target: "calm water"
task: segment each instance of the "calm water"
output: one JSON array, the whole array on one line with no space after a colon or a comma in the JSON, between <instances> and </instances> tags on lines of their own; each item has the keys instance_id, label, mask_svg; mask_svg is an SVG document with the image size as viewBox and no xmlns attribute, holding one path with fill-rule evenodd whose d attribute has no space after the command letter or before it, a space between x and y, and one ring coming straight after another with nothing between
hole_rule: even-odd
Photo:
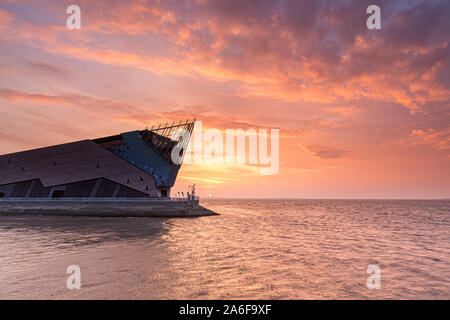
<instances>
[{"instance_id":1,"label":"calm water","mask_svg":"<svg viewBox=\"0 0 450 320\"><path fill-rule=\"evenodd\" d=\"M0 217L0 299L36 298L135 299L297 299L336 298L340 299L417 298L450 298L450 201L266 200L213 200L202 203L222 216L186 219L121 218L17 217ZM67 290L66 285L66 267L73 264L81 266L81 290ZM366 286L366 267L376 263L381 269L381 290L369 290Z\"/></svg>"}]
</instances>

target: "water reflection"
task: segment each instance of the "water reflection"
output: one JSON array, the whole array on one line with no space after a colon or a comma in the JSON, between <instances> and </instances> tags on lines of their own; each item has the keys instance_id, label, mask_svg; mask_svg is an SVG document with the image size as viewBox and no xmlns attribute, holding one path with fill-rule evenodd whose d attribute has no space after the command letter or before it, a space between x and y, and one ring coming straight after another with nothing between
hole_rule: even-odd
<instances>
[{"instance_id":1,"label":"water reflection","mask_svg":"<svg viewBox=\"0 0 450 320\"><path fill-rule=\"evenodd\" d=\"M156 218L152 219L146 218L107 218L85 217L51 217L47 216L37 217L14 217L11 216L7 217L0 217L0 232L14 242L19 242L25 239L37 239L36 244L48 247L56 245L64 245L60 248L75 246L74 247L94 244L109 241L114 241L144 239L148 241L153 241L160 239L161 235L167 232L167 228L171 223L170 219Z\"/></svg>"},{"instance_id":2,"label":"water reflection","mask_svg":"<svg viewBox=\"0 0 450 320\"><path fill-rule=\"evenodd\" d=\"M450 221L450 201L440 201L259 200L219 200L204 204L222 215L192 219L29 217L0 217L0 298L55 298L184 299L249 298L256 299L335 298L449 298L450 287L449 283ZM78 264L82 271L82 289L75 291L65 289L66 269L69 264ZM368 290L365 285L367 277L366 269L369 264L378 264L382 271L382 290Z\"/></svg>"}]
</instances>

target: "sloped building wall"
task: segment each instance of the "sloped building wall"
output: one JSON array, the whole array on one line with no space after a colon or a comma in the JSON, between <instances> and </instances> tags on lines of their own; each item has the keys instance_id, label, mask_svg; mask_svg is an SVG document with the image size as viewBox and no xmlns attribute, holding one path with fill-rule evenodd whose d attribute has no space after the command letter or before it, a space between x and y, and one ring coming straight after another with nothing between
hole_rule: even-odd
<instances>
[{"instance_id":1,"label":"sloped building wall","mask_svg":"<svg viewBox=\"0 0 450 320\"><path fill-rule=\"evenodd\" d=\"M92 140L85 140L15 153L0 156L0 197L34 198L45 197L165 197L170 196L170 188L174 185L180 166L172 162L170 155L173 148L178 142L155 132L145 130L128 132L113 136ZM192 132L193 123L186 123L181 126L189 126ZM157 130L167 131L162 128Z\"/></svg>"},{"instance_id":2,"label":"sloped building wall","mask_svg":"<svg viewBox=\"0 0 450 320\"><path fill-rule=\"evenodd\" d=\"M89 197L97 179L105 179L98 187L101 193L109 194L113 186L104 181L109 181L115 184L115 188L119 185L127 187L115 190L116 194L133 196L136 194L127 189L136 190L142 196L158 197L159 193L153 176L117 156L90 140L76 142L0 156L0 193L12 197L51 196L51 188L57 186L66 186L69 195L73 188L78 188L83 195Z\"/></svg>"},{"instance_id":3,"label":"sloped building wall","mask_svg":"<svg viewBox=\"0 0 450 320\"><path fill-rule=\"evenodd\" d=\"M148 195L142 192L103 178L77 182L71 184L48 187L44 187L39 179L21 182L0 186L0 198L50 198L55 197L78 198L90 198L94 197L99 198L124 197L127 198L144 197L148 197Z\"/></svg>"}]
</instances>

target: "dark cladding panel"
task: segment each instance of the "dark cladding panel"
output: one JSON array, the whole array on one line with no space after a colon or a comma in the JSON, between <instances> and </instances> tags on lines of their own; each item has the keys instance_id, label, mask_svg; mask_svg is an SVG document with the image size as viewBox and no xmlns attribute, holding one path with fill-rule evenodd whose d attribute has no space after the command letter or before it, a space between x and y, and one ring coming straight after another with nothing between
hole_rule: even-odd
<instances>
[{"instance_id":1,"label":"dark cladding panel","mask_svg":"<svg viewBox=\"0 0 450 320\"><path fill-rule=\"evenodd\" d=\"M79 192L81 187L81 183L74 183L66 185L65 192L65 197L78 197Z\"/></svg>"},{"instance_id":2,"label":"dark cladding panel","mask_svg":"<svg viewBox=\"0 0 450 320\"><path fill-rule=\"evenodd\" d=\"M91 180L87 181L83 181L76 184L80 184L80 187L78 192L76 196L74 197L90 197L91 192L95 185L96 181L97 180Z\"/></svg>"},{"instance_id":3,"label":"dark cladding panel","mask_svg":"<svg viewBox=\"0 0 450 320\"><path fill-rule=\"evenodd\" d=\"M107 197L112 197L115 190L117 186L117 183L104 179L103 180L95 196L96 197L102 197L100 198Z\"/></svg>"},{"instance_id":4,"label":"dark cladding panel","mask_svg":"<svg viewBox=\"0 0 450 320\"><path fill-rule=\"evenodd\" d=\"M130 197L132 193L132 190L126 187L122 186L121 185L117 194L117 197L124 198Z\"/></svg>"},{"instance_id":5,"label":"dark cladding panel","mask_svg":"<svg viewBox=\"0 0 450 320\"><path fill-rule=\"evenodd\" d=\"M0 186L0 191L7 197L18 197L39 198L45 198L49 197L52 187L44 187L39 179L32 180L26 181Z\"/></svg>"},{"instance_id":6,"label":"dark cladding panel","mask_svg":"<svg viewBox=\"0 0 450 320\"><path fill-rule=\"evenodd\" d=\"M10 197L24 197L28 194L27 193L31 186L32 182L33 181L23 181L25 182L20 182L15 184L13 191L11 193Z\"/></svg>"},{"instance_id":7,"label":"dark cladding panel","mask_svg":"<svg viewBox=\"0 0 450 320\"><path fill-rule=\"evenodd\" d=\"M14 175L21 171L22 166L24 168L26 173L36 175L46 175L56 173L61 170L65 170L67 167L71 167L74 163L81 162L85 162L86 160L108 156L101 148L89 141L86 141L82 144L74 144L73 148L70 152L62 151L58 154L47 152L46 154L45 149L38 152L26 152L29 157L20 161L14 161L10 164L0 164L0 174L2 175L1 180L8 176Z\"/></svg>"},{"instance_id":8,"label":"dark cladding panel","mask_svg":"<svg viewBox=\"0 0 450 320\"><path fill-rule=\"evenodd\" d=\"M118 192L117 197L125 198L140 197L147 197L149 196L142 192L123 186L120 186L120 188Z\"/></svg>"},{"instance_id":9,"label":"dark cladding panel","mask_svg":"<svg viewBox=\"0 0 450 320\"><path fill-rule=\"evenodd\" d=\"M32 159L37 159L45 157L52 157L54 156L72 152L89 148L94 148L94 144L89 140L83 140L81 141L68 143L47 147L36 149L28 150L24 151L0 156L0 165L7 164L11 161L12 164L24 161L28 161Z\"/></svg>"},{"instance_id":10,"label":"dark cladding panel","mask_svg":"<svg viewBox=\"0 0 450 320\"><path fill-rule=\"evenodd\" d=\"M49 197L50 196L51 188L52 187L48 187L44 188L41 192L40 197L45 198Z\"/></svg>"},{"instance_id":11,"label":"dark cladding panel","mask_svg":"<svg viewBox=\"0 0 450 320\"><path fill-rule=\"evenodd\" d=\"M6 184L8 185L4 185L0 186L0 195L3 197L9 197L13 189L15 184Z\"/></svg>"},{"instance_id":12,"label":"dark cladding panel","mask_svg":"<svg viewBox=\"0 0 450 320\"><path fill-rule=\"evenodd\" d=\"M146 195L146 194L136 190L132 190L133 192L131 197L136 197L134 198L143 197L148 197L148 195Z\"/></svg>"},{"instance_id":13,"label":"dark cladding panel","mask_svg":"<svg viewBox=\"0 0 450 320\"><path fill-rule=\"evenodd\" d=\"M86 180L88 181L83 181L69 184L65 185L65 190L64 197L71 197L78 198L82 197L85 198L90 197L91 192L96 182L96 180Z\"/></svg>"},{"instance_id":14,"label":"dark cladding panel","mask_svg":"<svg viewBox=\"0 0 450 320\"><path fill-rule=\"evenodd\" d=\"M34 198L41 197L42 194L44 194L44 188L42 184L39 179L36 179L33 186L31 191L29 195L29 197ZM48 194L47 195L48 197Z\"/></svg>"}]
</instances>

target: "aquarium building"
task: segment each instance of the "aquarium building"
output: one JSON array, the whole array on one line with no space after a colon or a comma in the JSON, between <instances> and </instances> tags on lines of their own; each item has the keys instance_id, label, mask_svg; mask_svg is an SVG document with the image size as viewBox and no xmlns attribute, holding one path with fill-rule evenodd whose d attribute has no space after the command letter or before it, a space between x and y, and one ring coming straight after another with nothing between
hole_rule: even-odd
<instances>
[{"instance_id":1,"label":"aquarium building","mask_svg":"<svg viewBox=\"0 0 450 320\"><path fill-rule=\"evenodd\" d=\"M181 165L173 162L171 156L174 146L180 151L180 157L190 141L182 136L173 140L174 132L181 129L185 130L191 134L196 120L155 127L139 131L133 131L96 139L79 141L37 149L24 151L0 156L0 198L170 198L170 189L174 184Z\"/></svg>"}]
</instances>

